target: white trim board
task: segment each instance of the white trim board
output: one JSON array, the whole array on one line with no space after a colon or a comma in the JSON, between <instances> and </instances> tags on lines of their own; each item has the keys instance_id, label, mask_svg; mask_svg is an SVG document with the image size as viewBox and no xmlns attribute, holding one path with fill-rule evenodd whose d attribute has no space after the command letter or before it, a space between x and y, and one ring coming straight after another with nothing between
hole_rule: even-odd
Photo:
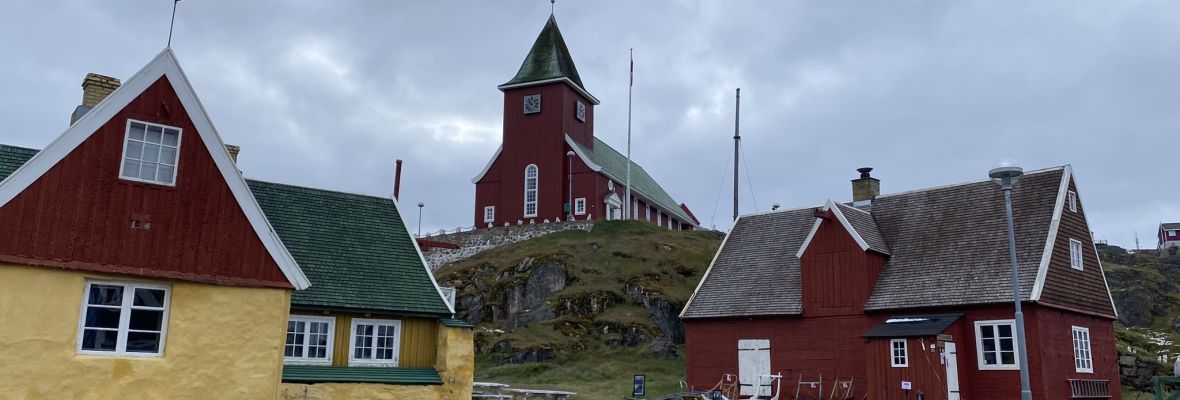
<instances>
[{"instance_id":1,"label":"white trim board","mask_svg":"<svg viewBox=\"0 0 1180 400\"><path fill-rule=\"evenodd\" d=\"M855 230L837 205L829 198L820 211L832 211L836 218L863 251L867 251L870 247L860 234ZM815 222L806 238L805 238L796 254L796 258L801 258L820 226L824 220L816 216Z\"/></svg>"},{"instance_id":2,"label":"white trim board","mask_svg":"<svg viewBox=\"0 0 1180 400\"><path fill-rule=\"evenodd\" d=\"M744 216L739 216L735 221L729 232L725 237L722 242L711 261L705 273L702 277L686 304L682 309L681 313L677 317L683 319L685 314L692 304L704 284L708 279L721 252L724 250L729 238L733 236L734 231Z\"/></svg>"},{"instance_id":3,"label":"white trim board","mask_svg":"<svg viewBox=\"0 0 1180 400\"><path fill-rule=\"evenodd\" d=\"M4 206L85 141L161 77L167 78L233 195L269 254L276 262L291 285L297 290L307 289L310 283L271 226L232 160L212 122L171 50L165 49L121 86L67 129L56 139L17 170L0 184L0 207Z\"/></svg>"},{"instance_id":4,"label":"white trim board","mask_svg":"<svg viewBox=\"0 0 1180 400\"><path fill-rule=\"evenodd\" d=\"M1098 253L1093 236L1093 232L1091 229L1090 234L1090 239L1095 259L1098 264L1100 274L1102 275L1104 286L1107 292L1110 305L1116 319L1117 319L1119 314L1117 309L1117 305L1113 302L1113 298L1109 286L1102 263L1102 259ZM1088 228L1090 227L1087 213L1084 207L1079 207L1079 209L1082 214L1083 220ZM1072 177L1072 168L1067 166L1071 172L1071 179L1074 185L1074 192L1077 193L1080 189L1076 177ZM1076 200L1080 203L1080 195L1075 195L1077 196ZM1068 181L1065 186L1068 187Z\"/></svg>"},{"instance_id":5,"label":"white trim board","mask_svg":"<svg viewBox=\"0 0 1180 400\"><path fill-rule=\"evenodd\" d=\"M412 235L400 211L401 207L398 199L392 198L398 217L401 221L407 237L411 241L420 261L428 276L435 288L437 293L453 317L455 312L454 306L447 301L447 297L439 286L430 266L426 261L418 243L416 238Z\"/></svg>"},{"instance_id":6,"label":"white trim board","mask_svg":"<svg viewBox=\"0 0 1180 400\"><path fill-rule=\"evenodd\" d=\"M1034 285L1029 297L1029 301L1038 301L1042 294L1055 242L1061 221L1064 205L1064 197L1067 192L1072 173L1072 169L1068 164L1061 169L1063 169L1061 182L1059 187L1053 214L1048 232L1045 246L1042 255Z\"/></svg>"},{"instance_id":7,"label":"white trim board","mask_svg":"<svg viewBox=\"0 0 1180 400\"><path fill-rule=\"evenodd\" d=\"M502 143L497 149L488 162L484 167L471 181L473 184L477 184L486 174L490 169L501 153L503 149Z\"/></svg>"},{"instance_id":8,"label":"white trim board","mask_svg":"<svg viewBox=\"0 0 1180 400\"><path fill-rule=\"evenodd\" d=\"M546 79L537 81L525 82L513 84L505 84L497 86L497 90L506 91L511 89L543 85L558 82L564 82L571 86L575 91L584 96L594 105L599 105L600 101L595 97L568 78L569 77L561 77Z\"/></svg>"}]
</instances>

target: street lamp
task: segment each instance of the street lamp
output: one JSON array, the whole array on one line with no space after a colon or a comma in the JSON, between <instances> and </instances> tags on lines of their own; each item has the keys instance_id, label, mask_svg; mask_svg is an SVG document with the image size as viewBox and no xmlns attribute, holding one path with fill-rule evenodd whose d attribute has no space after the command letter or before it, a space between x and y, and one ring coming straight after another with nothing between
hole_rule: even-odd
<instances>
[{"instance_id":1,"label":"street lamp","mask_svg":"<svg viewBox=\"0 0 1180 400\"><path fill-rule=\"evenodd\" d=\"M421 228L422 214L422 210L424 206L424 202L419 202L417 205L419 209L418 222L418 232L417 237L421 238Z\"/></svg>"},{"instance_id":2,"label":"street lamp","mask_svg":"<svg viewBox=\"0 0 1180 400\"><path fill-rule=\"evenodd\" d=\"M573 208L572 187L572 160L575 152L571 150L566 153L568 164L568 194L566 206L567 208L567 220L573 220Z\"/></svg>"},{"instance_id":3,"label":"street lamp","mask_svg":"<svg viewBox=\"0 0 1180 400\"><path fill-rule=\"evenodd\" d=\"M1004 193L1006 215L1013 290L1013 298L1015 309L1016 333L1019 369L1021 385L1021 400L1032 400L1029 377L1024 321L1021 305L1021 300L1014 232L1013 214L1011 200L1011 193L1015 184L1023 174L1023 170L1013 162L1005 161L1000 166L989 171L989 175L993 181L1000 185Z\"/></svg>"}]
</instances>

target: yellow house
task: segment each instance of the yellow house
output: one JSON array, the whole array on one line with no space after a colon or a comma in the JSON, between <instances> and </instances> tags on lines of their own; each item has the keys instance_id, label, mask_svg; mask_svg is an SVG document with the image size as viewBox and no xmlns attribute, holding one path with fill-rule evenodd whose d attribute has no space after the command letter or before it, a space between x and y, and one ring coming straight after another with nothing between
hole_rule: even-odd
<instances>
[{"instance_id":1,"label":"yellow house","mask_svg":"<svg viewBox=\"0 0 1180 400\"><path fill-rule=\"evenodd\" d=\"M473 326L451 319L453 308L445 299L400 216L395 199L345 193L251 180L249 185L278 234L307 274L313 286L293 294L284 352L284 368L279 399L470 399L474 364Z\"/></svg>"},{"instance_id":2,"label":"yellow house","mask_svg":"<svg viewBox=\"0 0 1180 400\"><path fill-rule=\"evenodd\" d=\"M309 281L268 222L170 50L165 50L124 84L113 78L90 74L83 83L85 96L72 125L42 151L0 145L0 371L0 397L18 399L265 399L279 396L287 321L292 289L307 289Z\"/></svg>"}]
</instances>

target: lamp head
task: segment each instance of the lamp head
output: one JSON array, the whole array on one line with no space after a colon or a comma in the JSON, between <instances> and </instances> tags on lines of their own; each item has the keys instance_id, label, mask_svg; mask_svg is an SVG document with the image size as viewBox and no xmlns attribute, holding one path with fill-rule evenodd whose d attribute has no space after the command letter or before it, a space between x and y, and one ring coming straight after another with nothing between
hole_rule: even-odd
<instances>
[{"instance_id":1,"label":"lamp head","mask_svg":"<svg viewBox=\"0 0 1180 400\"><path fill-rule=\"evenodd\" d=\"M573 157L575 154L575 152L571 150L569 151L567 151L566 156L569 157Z\"/></svg>"},{"instance_id":2,"label":"lamp head","mask_svg":"<svg viewBox=\"0 0 1180 400\"><path fill-rule=\"evenodd\" d=\"M424 203L422 202L420 202L416 205L421 208L422 207L424 207Z\"/></svg>"},{"instance_id":3,"label":"lamp head","mask_svg":"<svg viewBox=\"0 0 1180 400\"><path fill-rule=\"evenodd\" d=\"M1005 190L1011 190L1016 183L1023 174L1022 168L1015 166L1015 162L1008 160L1004 160L998 167L994 168L989 171L989 177L998 184Z\"/></svg>"}]
</instances>

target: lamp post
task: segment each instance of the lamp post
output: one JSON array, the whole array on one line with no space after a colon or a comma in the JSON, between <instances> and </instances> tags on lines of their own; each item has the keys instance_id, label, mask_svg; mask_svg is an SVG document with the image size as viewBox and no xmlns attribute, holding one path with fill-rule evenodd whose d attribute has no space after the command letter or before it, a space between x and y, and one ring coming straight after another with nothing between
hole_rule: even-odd
<instances>
[{"instance_id":1,"label":"lamp post","mask_svg":"<svg viewBox=\"0 0 1180 400\"><path fill-rule=\"evenodd\" d=\"M1021 305L1021 300L1014 232L1013 214L1011 200L1011 193L1015 184L1023 174L1022 169L1006 161L1000 166L989 171L989 175L993 181L1000 185L1004 193L1007 226L1013 290L1013 298L1015 309L1016 337L1018 352L1018 361L1021 386L1021 400L1032 400L1029 376L1024 321Z\"/></svg>"},{"instance_id":2,"label":"lamp post","mask_svg":"<svg viewBox=\"0 0 1180 400\"><path fill-rule=\"evenodd\" d=\"M419 202L417 205L419 209L418 222L418 232L417 237L420 238L421 236L421 228L422 214L422 210L424 206L424 202Z\"/></svg>"},{"instance_id":3,"label":"lamp post","mask_svg":"<svg viewBox=\"0 0 1180 400\"><path fill-rule=\"evenodd\" d=\"M572 220L574 211L573 208L572 187L572 160L575 153L571 150L566 153L568 164L568 185L567 208L567 220Z\"/></svg>"}]
</instances>

